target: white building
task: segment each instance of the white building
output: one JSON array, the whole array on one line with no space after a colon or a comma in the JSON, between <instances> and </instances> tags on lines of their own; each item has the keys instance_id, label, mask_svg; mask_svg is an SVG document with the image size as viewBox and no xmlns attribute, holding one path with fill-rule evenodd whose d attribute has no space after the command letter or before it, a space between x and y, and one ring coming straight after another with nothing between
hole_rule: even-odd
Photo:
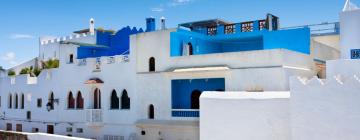
<instances>
[{"instance_id":1,"label":"white building","mask_svg":"<svg viewBox=\"0 0 360 140\"><path fill-rule=\"evenodd\" d=\"M155 18L146 18L147 26L146 33L141 29L126 27L116 32L94 28L94 19L90 20L90 28L74 32L72 36L62 37L44 37L40 39L40 52L38 57L31 61L8 70L2 74L0 84L1 105L0 110L2 119L0 123L0 129L33 132L43 132L82 137L108 140L112 139L147 140L161 139L190 140L199 140L203 134L210 136L217 133L204 130L199 131L199 127L215 118L206 115L207 121L199 122L200 95L205 91L218 91L221 96L228 95L227 91L252 92L262 92L273 91L283 93L291 92L289 76L300 76L310 78L314 76L325 77L326 61L340 58L338 23L324 25L334 26L332 32L314 32L310 26L306 26L284 29L279 28L279 18L268 13L265 20L257 20L249 22L232 23L217 19L208 20L179 24L178 28L165 29L165 18L162 19L162 30L155 30ZM24 68L42 69L38 77L33 71L30 75ZM201 103L201 109L213 109L205 103ZM221 109L203 113L223 113ZM281 108L288 109L288 103L282 103ZM16 72L17 76L7 76L12 71ZM331 74L331 69L326 72ZM217 127L222 127L220 122Z\"/></svg>"}]
</instances>

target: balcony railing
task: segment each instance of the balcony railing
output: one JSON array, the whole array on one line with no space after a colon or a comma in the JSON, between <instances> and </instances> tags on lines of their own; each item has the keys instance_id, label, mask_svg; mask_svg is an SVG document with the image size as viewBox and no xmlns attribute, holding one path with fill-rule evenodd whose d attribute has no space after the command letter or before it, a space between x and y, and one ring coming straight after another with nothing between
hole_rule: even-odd
<instances>
[{"instance_id":1,"label":"balcony railing","mask_svg":"<svg viewBox=\"0 0 360 140\"><path fill-rule=\"evenodd\" d=\"M199 109L172 109L172 117L199 117Z\"/></svg>"},{"instance_id":2,"label":"balcony railing","mask_svg":"<svg viewBox=\"0 0 360 140\"><path fill-rule=\"evenodd\" d=\"M102 110L100 109L87 109L86 112L86 122L90 125L101 125L103 122L103 117Z\"/></svg>"},{"instance_id":3,"label":"balcony railing","mask_svg":"<svg viewBox=\"0 0 360 140\"><path fill-rule=\"evenodd\" d=\"M78 65L81 66L85 66L87 61L85 60L87 59L79 59Z\"/></svg>"}]
</instances>

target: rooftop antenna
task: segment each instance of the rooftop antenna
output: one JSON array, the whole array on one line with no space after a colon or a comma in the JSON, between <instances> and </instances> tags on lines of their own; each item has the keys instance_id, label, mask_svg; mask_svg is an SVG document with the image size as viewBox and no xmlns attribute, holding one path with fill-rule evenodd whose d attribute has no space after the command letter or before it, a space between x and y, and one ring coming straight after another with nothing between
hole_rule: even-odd
<instances>
[{"instance_id":1,"label":"rooftop antenna","mask_svg":"<svg viewBox=\"0 0 360 140\"><path fill-rule=\"evenodd\" d=\"M342 11L345 12L346 11L350 11L359 9L357 5L353 4L350 0L346 0L344 7Z\"/></svg>"},{"instance_id":2,"label":"rooftop antenna","mask_svg":"<svg viewBox=\"0 0 360 140\"><path fill-rule=\"evenodd\" d=\"M95 24L94 26L95 23L93 22L95 22L93 18L90 19L89 27L89 31L91 35L94 35L95 31L95 26L94 28Z\"/></svg>"}]
</instances>

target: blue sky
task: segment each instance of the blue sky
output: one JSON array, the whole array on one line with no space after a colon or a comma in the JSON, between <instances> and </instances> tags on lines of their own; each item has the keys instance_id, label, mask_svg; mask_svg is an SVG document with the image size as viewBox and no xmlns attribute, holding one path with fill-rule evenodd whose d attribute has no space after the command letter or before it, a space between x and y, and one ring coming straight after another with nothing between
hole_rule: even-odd
<instances>
[{"instance_id":1,"label":"blue sky","mask_svg":"<svg viewBox=\"0 0 360 140\"><path fill-rule=\"evenodd\" d=\"M0 0L0 25L1 29L0 34L0 66L7 68L38 56L38 37L47 35L56 36L63 36L71 34L72 31L82 29L88 27L88 21L92 16L95 20L96 27L103 27L107 29L119 29L128 25L138 27L145 27L145 18L152 16L156 18L163 16L167 18L167 27L175 27L179 23L214 18L221 18L228 21L235 22L240 22L265 18L266 13L271 13L280 17L280 23L281 27L300 25L325 22L338 21L338 16L346 0ZM360 3L359 0L352 0L353 3Z\"/></svg>"}]
</instances>

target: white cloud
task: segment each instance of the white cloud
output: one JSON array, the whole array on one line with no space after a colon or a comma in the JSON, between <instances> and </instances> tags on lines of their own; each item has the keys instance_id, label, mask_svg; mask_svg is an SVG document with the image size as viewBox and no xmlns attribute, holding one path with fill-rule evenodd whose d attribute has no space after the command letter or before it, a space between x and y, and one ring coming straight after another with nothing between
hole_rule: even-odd
<instances>
[{"instance_id":1,"label":"white cloud","mask_svg":"<svg viewBox=\"0 0 360 140\"><path fill-rule=\"evenodd\" d=\"M9 37L12 39L30 39L34 38L34 36L26 34L13 34Z\"/></svg>"},{"instance_id":2,"label":"white cloud","mask_svg":"<svg viewBox=\"0 0 360 140\"><path fill-rule=\"evenodd\" d=\"M170 1L169 6L175 6L184 5L189 3L193 1L191 0L171 0L171 3Z\"/></svg>"},{"instance_id":3,"label":"white cloud","mask_svg":"<svg viewBox=\"0 0 360 140\"><path fill-rule=\"evenodd\" d=\"M14 65L18 64L16 60L16 56L14 52L10 52L6 53L3 57L2 55L1 60L8 62L10 65Z\"/></svg>"},{"instance_id":4,"label":"white cloud","mask_svg":"<svg viewBox=\"0 0 360 140\"><path fill-rule=\"evenodd\" d=\"M151 11L154 12L163 12L165 10L163 8L159 7L154 7L156 8L151 8Z\"/></svg>"}]
</instances>

